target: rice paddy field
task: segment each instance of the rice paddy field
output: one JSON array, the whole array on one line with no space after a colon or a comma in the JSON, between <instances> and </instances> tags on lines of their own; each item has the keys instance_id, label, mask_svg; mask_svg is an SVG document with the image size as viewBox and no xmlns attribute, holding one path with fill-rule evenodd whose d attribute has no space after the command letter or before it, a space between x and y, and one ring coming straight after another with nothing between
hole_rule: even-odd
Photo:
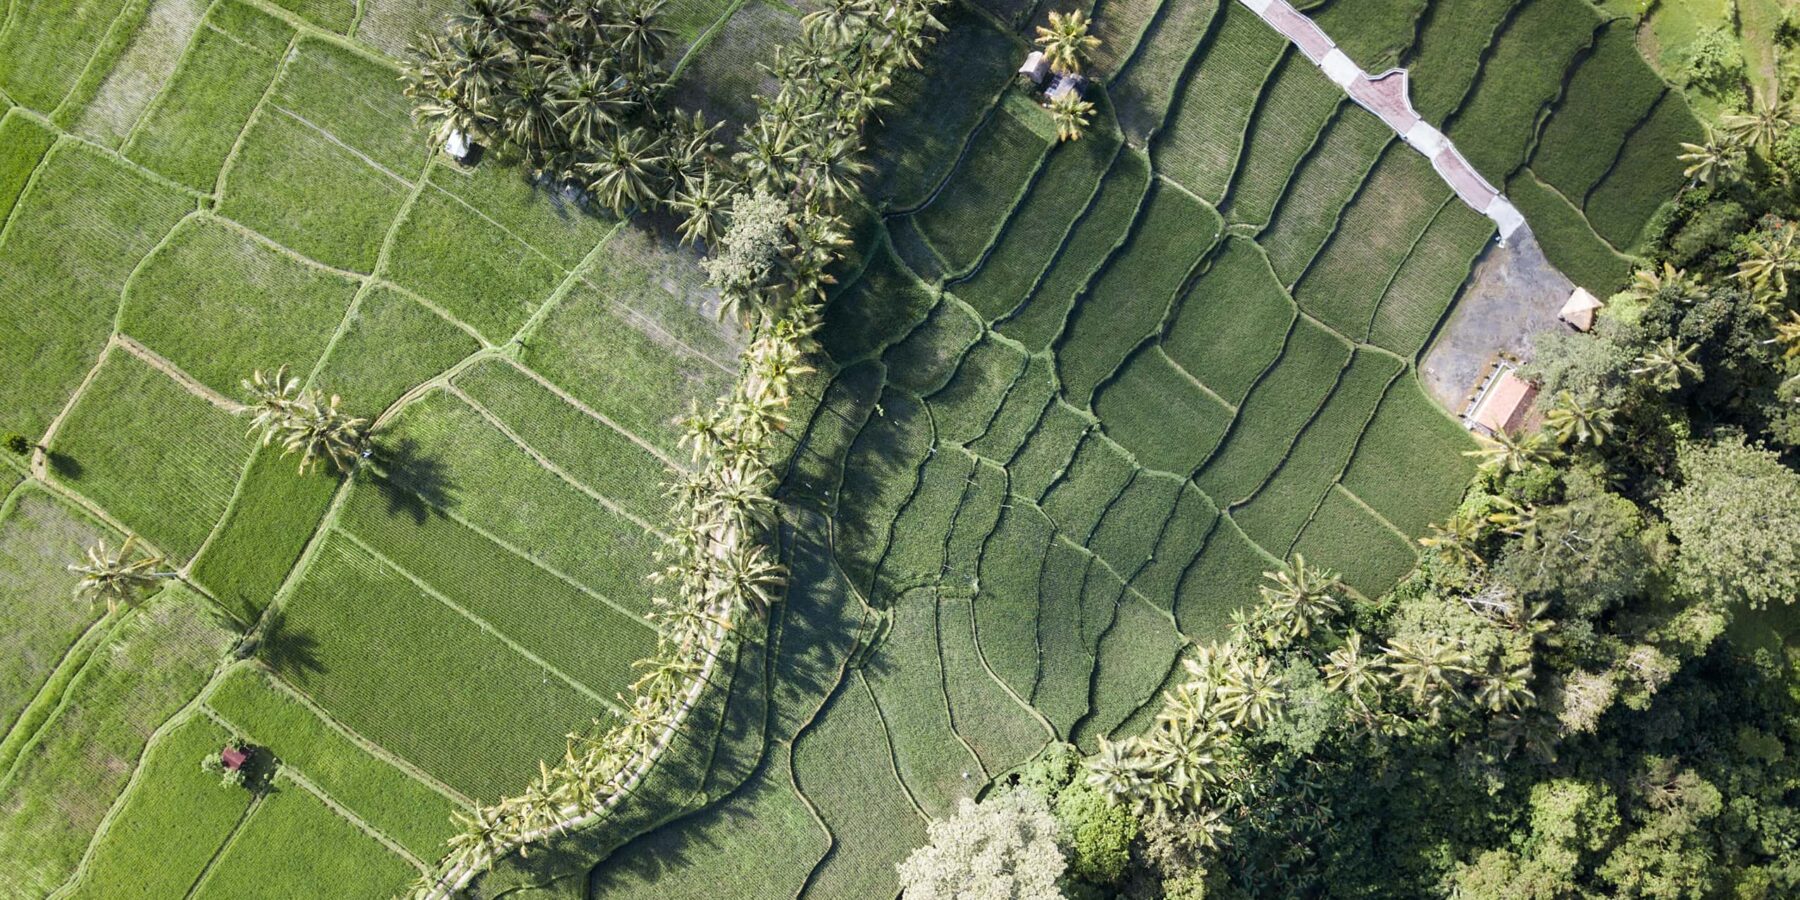
<instances>
[{"instance_id":1,"label":"rice paddy field","mask_svg":"<svg viewBox=\"0 0 1800 900\"><path fill-rule=\"evenodd\" d=\"M0 470L0 893L26 897L385 897L399 893L440 855L452 814L518 790L570 733L609 709L654 644L647 585L681 413L730 387L745 335L718 318L695 255L642 224L598 218L492 162L467 170L435 152L409 121L397 64L408 40L454 8L442 0L14 0L0 22L0 422L48 449ZM485 876L480 896L562 897L877 897L895 892L894 866L938 818L1055 739L1083 745L1140 729L1185 652L1222 632L1276 561L1299 551L1374 598L1413 569L1417 536L1454 506L1470 473L1467 433L1422 390L1414 368L1494 234L1417 156L1236 2L1101 0L1092 8L1104 47L1094 124L1080 141L1057 143L1046 114L1011 85L1031 27L1051 6L988 0L951 6L947 34L875 127L865 229L824 317L823 353L790 429L780 546L792 574L786 600L741 640L675 746L618 814ZM1680 182L1672 147L1698 130L1685 104L1631 48L1631 32L1582 0L1333 0L1311 10L1361 64L1410 66L1419 107L1523 208L1551 260L1597 291L1622 280L1646 223ZM666 12L678 46L677 101L741 123L777 44L798 33L800 9L770 0L679 0ZM353 478L306 474L244 435L239 379L283 364L378 423L382 452ZM136 534L184 576L138 608L109 613L72 602L66 564L93 540ZM222 789L198 765L232 738L257 744L280 762L268 794Z\"/></svg>"}]
</instances>

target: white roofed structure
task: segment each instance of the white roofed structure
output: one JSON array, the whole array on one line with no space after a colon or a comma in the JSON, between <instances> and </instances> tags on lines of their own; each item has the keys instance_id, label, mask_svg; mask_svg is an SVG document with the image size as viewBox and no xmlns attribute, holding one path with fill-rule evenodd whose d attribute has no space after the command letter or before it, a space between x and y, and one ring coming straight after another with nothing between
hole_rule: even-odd
<instances>
[{"instance_id":1,"label":"white roofed structure","mask_svg":"<svg viewBox=\"0 0 1800 900\"><path fill-rule=\"evenodd\" d=\"M1603 305L1595 296L1584 288L1577 287L1562 307L1558 315L1559 319L1579 331L1584 332L1590 331L1594 324L1596 315Z\"/></svg>"}]
</instances>

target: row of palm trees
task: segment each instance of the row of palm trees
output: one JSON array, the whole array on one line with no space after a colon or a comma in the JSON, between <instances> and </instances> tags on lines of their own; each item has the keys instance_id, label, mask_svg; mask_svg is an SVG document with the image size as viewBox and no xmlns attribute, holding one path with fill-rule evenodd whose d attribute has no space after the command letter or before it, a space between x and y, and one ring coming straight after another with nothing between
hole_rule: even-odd
<instances>
[{"instance_id":1,"label":"row of palm trees","mask_svg":"<svg viewBox=\"0 0 1800 900\"><path fill-rule=\"evenodd\" d=\"M1087 765L1089 781L1110 796L1155 816L1180 816L1194 824L1200 846L1215 847L1228 839L1230 814L1253 788L1259 765L1253 738L1288 717L1292 665L1310 665L1326 689L1342 697L1350 720L1367 735L1390 739L1407 735L1457 709L1479 710L1516 718L1536 705L1531 666L1497 650L1478 656L1460 639L1437 633L1391 637L1380 647L1369 645L1358 631L1345 629L1343 589L1335 573L1311 566L1298 554L1284 568L1266 573L1260 603L1247 613L1239 610L1229 639L1200 648L1183 664L1189 678L1166 693L1163 705L1148 733L1115 742L1104 740Z\"/></svg>"},{"instance_id":2,"label":"row of palm trees","mask_svg":"<svg viewBox=\"0 0 1800 900\"><path fill-rule=\"evenodd\" d=\"M690 463L673 474L668 539L659 552L653 614L659 645L613 716L568 739L561 761L545 765L522 793L464 815L439 871L418 882L416 897L449 897L500 857L600 816L629 792L675 735L714 669L740 615L762 616L778 598L786 576L770 541L778 516L774 464L796 380L807 375L820 306L848 240L841 212L859 198L865 128L900 68L919 66L919 55L943 27L933 14L944 0L836 0L803 18L800 43L780 49L770 67L781 83L773 96L759 98L759 112L729 156L700 116L669 115L664 135L621 150L591 185L606 203L642 207L660 196L654 179L664 178L663 203L677 216L680 236L713 252L702 264L722 296L720 315L733 315L751 325L742 374L730 392L708 409L694 404L684 422L682 442Z\"/></svg>"}]
</instances>

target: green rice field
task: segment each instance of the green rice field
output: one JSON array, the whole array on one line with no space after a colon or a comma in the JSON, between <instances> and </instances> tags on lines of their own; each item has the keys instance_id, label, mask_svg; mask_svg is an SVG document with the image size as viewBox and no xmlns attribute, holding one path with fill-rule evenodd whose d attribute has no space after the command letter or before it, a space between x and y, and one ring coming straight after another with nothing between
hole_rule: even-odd
<instances>
[{"instance_id":1,"label":"green rice field","mask_svg":"<svg viewBox=\"0 0 1800 900\"><path fill-rule=\"evenodd\" d=\"M426 144L397 79L407 40L458 7L440 0L13 0L0 19L0 428L44 447L0 471L0 894L36 897L394 897L437 863L456 814L518 791L574 732L615 708L655 644L650 585L683 414L730 389L747 335L717 312L696 252L649 223L596 216L496 161L466 169ZM1094 122L1080 141L1058 143L1049 116L1010 81L1045 4L960 0L942 15L950 29L874 123L859 240L826 308L818 355L787 434L778 547L792 574L785 599L744 633L666 758L612 817L496 867L475 886L479 897L892 897L898 862L938 819L1056 739L1084 747L1141 729L1185 652L1222 634L1268 568L1299 551L1375 599L1414 569L1418 536L1454 508L1472 471L1468 433L1423 390L1416 368L1493 238L1492 224L1457 201L1431 167L1235 0L1101 0ZM1415 100L1525 212L1548 256L1578 282L1601 290L1624 279L1645 226L1681 181L1670 149L1698 129L1685 103L1586 0L1336 0L1313 12L1362 65L1412 67ZM673 100L739 127L772 82L762 67L817 2L677 0L664 8L680 61ZM375 422L377 451L353 476L307 473L246 435L241 379L280 366ZM135 535L181 577L139 606L111 613L71 601L70 563L93 541ZM228 741L253 743L275 764L268 793L221 789L199 764Z\"/></svg>"}]
</instances>

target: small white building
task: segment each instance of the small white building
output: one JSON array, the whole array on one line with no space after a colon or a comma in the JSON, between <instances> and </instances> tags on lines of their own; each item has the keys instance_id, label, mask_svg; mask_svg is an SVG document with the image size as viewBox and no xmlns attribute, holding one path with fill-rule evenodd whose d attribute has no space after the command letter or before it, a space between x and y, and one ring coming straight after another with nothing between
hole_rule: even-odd
<instances>
[{"instance_id":1,"label":"small white building","mask_svg":"<svg viewBox=\"0 0 1800 900\"><path fill-rule=\"evenodd\" d=\"M1045 94L1047 99L1053 101L1067 94L1072 94L1078 98L1084 97L1087 84L1086 78L1078 74L1069 73L1057 75Z\"/></svg>"},{"instance_id":2,"label":"small white building","mask_svg":"<svg viewBox=\"0 0 1800 900\"><path fill-rule=\"evenodd\" d=\"M1590 331L1594 324L1596 315L1603 305L1597 298L1584 288L1577 287L1562 307L1558 315L1559 319L1579 331L1584 332Z\"/></svg>"},{"instance_id":3,"label":"small white building","mask_svg":"<svg viewBox=\"0 0 1800 900\"><path fill-rule=\"evenodd\" d=\"M1018 70L1018 75L1022 78L1028 80L1033 87L1041 86L1050 69L1044 54L1040 51L1033 51L1027 57Z\"/></svg>"},{"instance_id":4,"label":"small white building","mask_svg":"<svg viewBox=\"0 0 1800 900\"><path fill-rule=\"evenodd\" d=\"M465 160L469 155L471 148L471 143L463 132L459 130L452 130L445 140L444 151L449 155L459 161Z\"/></svg>"}]
</instances>

